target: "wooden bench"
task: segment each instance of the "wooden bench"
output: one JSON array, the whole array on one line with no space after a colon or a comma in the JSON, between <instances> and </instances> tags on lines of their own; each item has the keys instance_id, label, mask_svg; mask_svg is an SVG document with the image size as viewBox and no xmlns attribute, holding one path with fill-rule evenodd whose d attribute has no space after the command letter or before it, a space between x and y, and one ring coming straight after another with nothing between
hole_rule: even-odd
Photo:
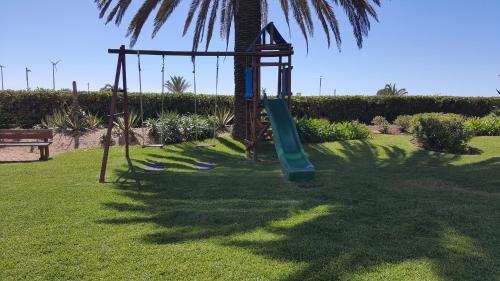
<instances>
[{"instance_id":1,"label":"wooden bench","mask_svg":"<svg viewBox=\"0 0 500 281\"><path fill-rule=\"evenodd\" d=\"M48 160L49 156L49 146L52 142L53 135L53 131L49 129L0 129L0 147L31 147L38 146L40 153L40 161Z\"/></svg>"}]
</instances>

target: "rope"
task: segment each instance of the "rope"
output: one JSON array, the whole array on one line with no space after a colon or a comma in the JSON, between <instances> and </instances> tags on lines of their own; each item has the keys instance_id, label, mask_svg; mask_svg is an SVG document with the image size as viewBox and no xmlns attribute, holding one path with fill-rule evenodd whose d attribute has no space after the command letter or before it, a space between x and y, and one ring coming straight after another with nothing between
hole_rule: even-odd
<instances>
[{"instance_id":1,"label":"rope","mask_svg":"<svg viewBox=\"0 0 500 281\"><path fill-rule=\"evenodd\" d=\"M141 68L140 53L141 52L137 51L138 65L139 89L139 92L140 96L139 101L140 99L140 106L141 124L142 144L143 147L145 144L144 124L144 118L143 103L142 84L142 77L141 73L142 69Z\"/></svg>"},{"instance_id":2,"label":"rope","mask_svg":"<svg viewBox=\"0 0 500 281\"><path fill-rule=\"evenodd\" d=\"M218 91L219 73L219 56L217 56L216 67L216 76L215 95L215 100L214 113L214 117L217 118L217 111ZM213 137L215 140L216 132L216 122L214 122L213 131Z\"/></svg>"},{"instance_id":3,"label":"rope","mask_svg":"<svg viewBox=\"0 0 500 281\"><path fill-rule=\"evenodd\" d=\"M161 98L161 117L163 117L164 113L164 96L165 90L164 92L165 86L165 75L164 77L165 69L165 55L162 55L162 66L161 70L162 76ZM160 130L160 143L162 144L164 143L164 139L163 130Z\"/></svg>"},{"instance_id":4,"label":"rope","mask_svg":"<svg viewBox=\"0 0 500 281\"><path fill-rule=\"evenodd\" d=\"M161 70L162 76L162 85L161 92L162 96L161 103L161 113L163 116L164 110L164 98L165 80L164 74L165 70L165 55L162 55L162 66Z\"/></svg>"},{"instance_id":5,"label":"rope","mask_svg":"<svg viewBox=\"0 0 500 281\"><path fill-rule=\"evenodd\" d=\"M197 95L196 76L196 66L195 57L192 57L193 71L192 70L193 76L193 86L195 98L194 99L194 113L196 117L197 115ZM197 143L198 141L198 126L195 126L195 139Z\"/></svg>"}]
</instances>

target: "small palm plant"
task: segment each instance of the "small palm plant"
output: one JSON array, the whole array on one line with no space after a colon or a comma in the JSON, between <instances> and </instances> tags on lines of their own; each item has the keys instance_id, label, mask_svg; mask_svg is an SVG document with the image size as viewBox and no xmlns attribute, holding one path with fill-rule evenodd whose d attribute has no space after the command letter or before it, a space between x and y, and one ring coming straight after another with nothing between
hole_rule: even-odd
<instances>
[{"instance_id":1,"label":"small palm plant","mask_svg":"<svg viewBox=\"0 0 500 281\"><path fill-rule=\"evenodd\" d=\"M405 88L397 89L395 82L394 84L386 84L384 88L378 91L377 92L377 96L403 96L408 94L408 92Z\"/></svg>"},{"instance_id":2,"label":"small palm plant","mask_svg":"<svg viewBox=\"0 0 500 281\"><path fill-rule=\"evenodd\" d=\"M169 91L173 93L183 93L192 85L188 82L187 82L185 78L181 76L177 76L173 75L175 76L170 76L170 80L165 83L165 86L168 90Z\"/></svg>"}]
</instances>

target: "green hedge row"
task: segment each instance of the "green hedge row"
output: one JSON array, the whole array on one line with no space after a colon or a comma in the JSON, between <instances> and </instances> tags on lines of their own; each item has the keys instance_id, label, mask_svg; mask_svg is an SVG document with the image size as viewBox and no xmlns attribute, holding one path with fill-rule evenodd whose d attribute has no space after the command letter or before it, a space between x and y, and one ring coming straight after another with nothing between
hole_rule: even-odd
<instances>
[{"instance_id":1,"label":"green hedge row","mask_svg":"<svg viewBox=\"0 0 500 281\"><path fill-rule=\"evenodd\" d=\"M47 115L51 114L55 111L65 107L71 105L72 99L71 93L65 92L43 91L38 92L32 91L0 91L0 127L11 127L15 126L30 127L38 123ZM194 113L195 109L195 96L192 94L169 94L163 95L151 93L146 93L143 97L144 120L151 118L158 118L158 113L162 113L162 101L163 103L163 111L175 111L181 114ZM108 92L81 92L79 95L79 104L84 110L98 115L102 117L107 116L112 95ZM206 115L213 111L214 106L216 101L219 107L233 107L233 98L230 96L219 96L199 95L196 98L198 114ZM139 93L129 93L129 108L138 112L140 107ZM121 112L122 98L120 94L118 112Z\"/></svg>"},{"instance_id":2,"label":"green hedge row","mask_svg":"<svg viewBox=\"0 0 500 281\"><path fill-rule=\"evenodd\" d=\"M363 123L369 124L375 116L384 116L387 120L392 122L398 115L411 115L419 113L434 112L455 113L467 116L485 116L495 108L500 108L500 97L461 97L439 96L343 96L333 97L329 96L327 97L307 97L295 98L292 107L294 115L300 117L323 118L336 122L350 120L357 120Z\"/></svg>"},{"instance_id":3,"label":"green hedge row","mask_svg":"<svg viewBox=\"0 0 500 281\"><path fill-rule=\"evenodd\" d=\"M292 114L297 117L322 118L337 122L341 121L358 120L364 123L368 123L376 116L383 116L392 122L398 115L431 112L457 113L467 116L476 116L480 117L486 115L495 107L500 107L500 97L454 97L432 96L381 97L373 96L329 96L327 97L294 97L292 105ZM5 127L14 125L28 127L39 123L43 117L66 105L71 104L71 94L67 92L39 91L0 91L0 126ZM109 110L110 92L80 92L79 99L81 106L86 110L104 117ZM191 94L166 94L163 99L165 111L175 111L181 114L193 113L195 96ZM205 114L211 112L216 100L219 106L233 107L233 96L222 96L198 95L196 99L198 104L198 113ZM156 117L161 108L162 95L150 93L144 95L144 104L145 118ZM130 104L132 108L139 109L139 95L135 93L130 93Z\"/></svg>"}]
</instances>

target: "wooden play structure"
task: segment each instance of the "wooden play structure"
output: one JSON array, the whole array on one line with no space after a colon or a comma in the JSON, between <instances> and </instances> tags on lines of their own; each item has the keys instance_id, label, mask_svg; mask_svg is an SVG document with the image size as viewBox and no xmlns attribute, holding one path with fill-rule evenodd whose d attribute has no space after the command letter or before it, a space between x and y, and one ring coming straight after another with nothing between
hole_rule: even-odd
<instances>
[{"instance_id":1,"label":"wooden play structure","mask_svg":"<svg viewBox=\"0 0 500 281\"><path fill-rule=\"evenodd\" d=\"M122 45L119 49L108 49L109 54L118 54L117 66L110 107L107 131L99 181L105 182L107 164L114 118L123 114L125 122L125 157L130 162L129 145L129 126L128 122L129 108L127 86L126 55L137 55L139 60L141 55L147 55L160 56L164 59L169 56L182 56L191 57L193 62L193 71L195 75L195 57L202 57L244 57L246 61L245 78L245 87L246 137L245 142L248 155L256 159L257 155L256 148L259 141L266 137L270 137L268 131L272 125L275 138L287 140L288 145L292 144L293 147L285 147L281 144L276 144L278 153L285 175L296 168L292 167L285 167L282 156L279 151L286 155L302 160L307 160L303 164L301 161L298 165L307 166L308 171L313 168L304 153L294 125L289 112L292 93L291 88L292 61L293 49L292 45L287 43L271 22L258 33L254 41L245 52L195 51L169 51L147 50L131 50ZM278 67L277 99L280 104L276 104L281 112L285 112L286 117L283 121L275 116L269 116L271 123L263 121L262 111L264 104L266 109L275 108L271 107L265 94L261 93L261 67ZM118 93L123 95L122 113L117 113ZM120 78L122 83L123 90L119 90ZM311 174L307 174L306 178L311 178ZM279 124L286 125L278 128ZM273 113L268 111L268 116Z\"/></svg>"}]
</instances>

